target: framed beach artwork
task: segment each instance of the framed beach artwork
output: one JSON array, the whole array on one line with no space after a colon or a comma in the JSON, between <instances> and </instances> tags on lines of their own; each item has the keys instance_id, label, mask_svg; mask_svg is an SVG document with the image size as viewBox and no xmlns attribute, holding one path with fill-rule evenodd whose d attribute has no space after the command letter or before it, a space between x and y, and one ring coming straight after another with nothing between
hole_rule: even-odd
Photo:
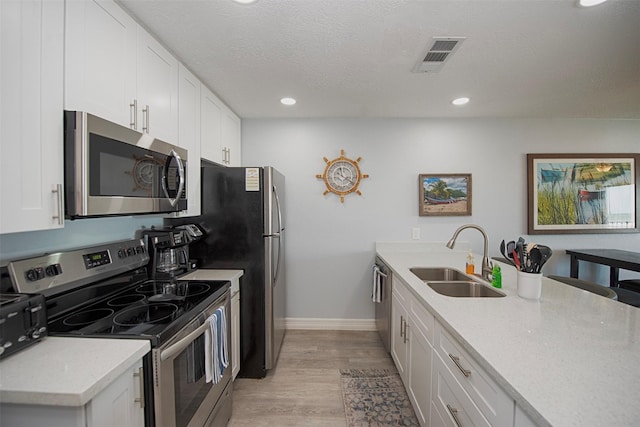
<instances>
[{"instance_id":1,"label":"framed beach artwork","mask_svg":"<svg viewBox=\"0 0 640 427\"><path fill-rule=\"evenodd\" d=\"M471 174L419 174L419 216L471 216L472 197Z\"/></svg>"},{"instance_id":2,"label":"framed beach artwork","mask_svg":"<svg viewBox=\"0 0 640 427\"><path fill-rule=\"evenodd\" d=\"M640 154L527 154L528 184L528 234L631 233L639 231L638 220L640 191L639 172Z\"/></svg>"}]
</instances>

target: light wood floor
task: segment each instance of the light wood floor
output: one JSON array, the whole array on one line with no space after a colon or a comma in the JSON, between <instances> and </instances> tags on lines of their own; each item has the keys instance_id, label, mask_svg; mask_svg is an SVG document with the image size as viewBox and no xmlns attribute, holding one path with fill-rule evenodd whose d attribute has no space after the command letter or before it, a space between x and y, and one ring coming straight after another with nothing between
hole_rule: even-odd
<instances>
[{"instance_id":1,"label":"light wood floor","mask_svg":"<svg viewBox=\"0 0 640 427\"><path fill-rule=\"evenodd\" d=\"M287 330L277 367L269 373L266 378L258 380L237 378L234 383L233 406L233 414L227 427L312 427L316 426L329 427L345 427L346 423L341 391L339 370L350 368L390 368L394 366L391 358L382 345L377 332L351 331L317 331Z\"/></svg>"}]
</instances>

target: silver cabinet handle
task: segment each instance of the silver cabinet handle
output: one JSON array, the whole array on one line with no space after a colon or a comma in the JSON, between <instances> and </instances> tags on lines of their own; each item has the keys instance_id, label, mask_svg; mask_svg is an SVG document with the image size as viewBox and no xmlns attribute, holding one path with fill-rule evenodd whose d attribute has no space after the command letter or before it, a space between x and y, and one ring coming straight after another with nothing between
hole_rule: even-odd
<instances>
[{"instance_id":1,"label":"silver cabinet handle","mask_svg":"<svg viewBox=\"0 0 640 427\"><path fill-rule=\"evenodd\" d=\"M140 397L136 397L134 400L135 403L139 403L141 408L145 408L144 395L144 378L143 367L139 367L137 374L135 371L133 374L134 378L138 377L140 392Z\"/></svg>"},{"instance_id":2,"label":"silver cabinet handle","mask_svg":"<svg viewBox=\"0 0 640 427\"><path fill-rule=\"evenodd\" d=\"M56 194L57 204L57 215L53 215L51 219L56 219L59 225L63 224L64 217L63 194L62 188L62 184L56 184L51 193Z\"/></svg>"},{"instance_id":3,"label":"silver cabinet handle","mask_svg":"<svg viewBox=\"0 0 640 427\"><path fill-rule=\"evenodd\" d=\"M149 109L150 111L149 105L146 105L144 109L142 110L144 114L143 119L143 128L142 126L143 134L145 131L148 135L150 127L149 116Z\"/></svg>"},{"instance_id":4,"label":"silver cabinet handle","mask_svg":"<svg viewBox=\"0 0 640 427\"><path fill-rule=\"evenodd\" d=\"M450 405L451 404L448 404L446 405L447 409L453 418L456 425L456 426L461 427L462 427L462 423L460 421L458 417L458 410Z\"/></svg>"},{"instance_id":5,"label":"silver cabinet handle","mask_svg":"<svg viewBox=\"0 0 640 427\"><path fill-rule=\"evenodd\" d=\"M405 321L402 315L400 319L401 320L400 325L400 337L404 337L404 323Z\"/></svg>"},{"instance_id":6,"label":"silver cabinet handle","mask_svg":"<svg viewBox=\"0 0 640 427\"><path fill-rule=\"evenodd\" d=\"M134 99L132 103L128 106L130 106L130 125L131 129L136 130L137 130L137 99Z\"/></svg>"},{"instance_id":7,"label":"silver cabinet handle","mask_svg":"<svg viewBox=\"0 0 640 427\"><path fill-rule=\"evenodd\" d=\"M461 365L460 360L458 356L455 356L450 353L448 354L450 358L465 377L469 377L471 375L471 371L467 369L466 369Z\"/></svg>"},{"instance_id":8,"label":"silver cabinet handle","mask_svg":"<svg viewBox=\"0 0 640 427\"><path fill-rule=\"evenodd\" d=\"M404 341L402 341L406 344L408 340L407 331L408 326L408 322L405 321L404 326Z\"/></svg>"}]
</instances>

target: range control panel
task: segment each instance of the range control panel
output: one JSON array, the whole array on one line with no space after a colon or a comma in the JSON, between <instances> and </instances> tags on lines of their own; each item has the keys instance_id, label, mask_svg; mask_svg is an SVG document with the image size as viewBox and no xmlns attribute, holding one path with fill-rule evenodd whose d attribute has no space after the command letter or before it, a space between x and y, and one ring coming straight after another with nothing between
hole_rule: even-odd
<instances>
[{"instance_id":1,"label":"range control panel","mask_svg":"<svg viewBox=\"0 0 640 427\"><path fill-rule=\"evenodd\" d=\"M85 248L48 254L42 256L9 262L7 267L14 287L17 292L28 293L42 293L50 295L63 291L71 287L82 285L110 276L146 265L150 259L142 239L134 239Z\"/></svg>"}]
</instances>

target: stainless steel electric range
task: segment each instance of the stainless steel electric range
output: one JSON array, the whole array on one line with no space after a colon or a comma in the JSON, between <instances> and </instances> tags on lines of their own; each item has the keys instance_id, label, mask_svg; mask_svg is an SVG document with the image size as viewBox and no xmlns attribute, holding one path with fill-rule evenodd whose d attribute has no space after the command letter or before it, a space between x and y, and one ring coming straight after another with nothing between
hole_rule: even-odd
<instances>
[{"instance_id":1,"label":"stainless steel electric range","mask_svg":"<svg viewBox=\"0 0 640 427\"><path fill-rule=\"evenodd\" d=\"M231 414L231 367L217 384L205 375L205 334L210 325L209 320L214 313L224 313L226 330L230 332L230 283L226 281L202 281L182 280L178 277L164 280L151 280L146 267L149 262L150 256L144 239L135 239L69 251L61 252L10 262L7 267L15 292L35 294L39 293L45 295L49 335L56 336L93 337L150 340L152 350L143 360L145 376L145 424L149 426L176 427L209 426L225 426ZM226 347L231 351L230 336L225 336Z\"/></svg>"}]
</instances>

